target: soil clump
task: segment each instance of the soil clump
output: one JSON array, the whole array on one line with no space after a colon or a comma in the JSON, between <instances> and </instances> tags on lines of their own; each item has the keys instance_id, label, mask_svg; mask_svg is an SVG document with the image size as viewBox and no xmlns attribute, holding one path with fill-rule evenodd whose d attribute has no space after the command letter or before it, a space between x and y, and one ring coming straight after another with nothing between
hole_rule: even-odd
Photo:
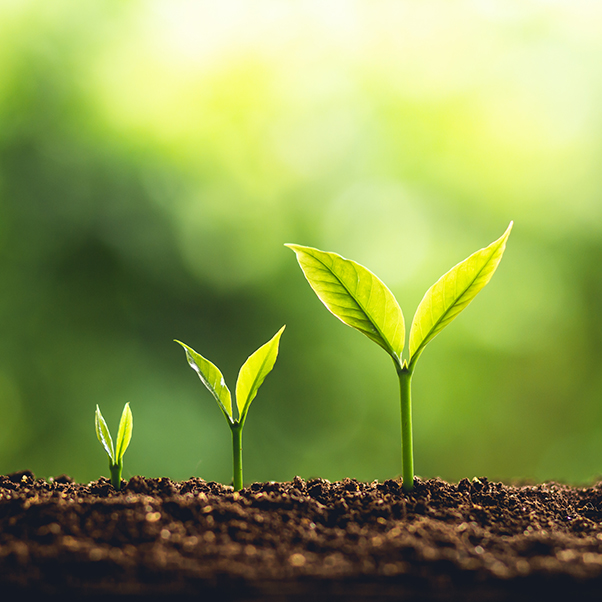
<instances>
[{"instance_id":1,"label":"soil clump","mask_svg":"<svg viewBox=\"0 0 602 602\"><path fill-rule=\"evenodd\" d=\"M328 600L515 601L565 597L581 600L599 600L602 590L602 483L581 489L556 483L511 486L481 478L450 484L439 479L417 480L413 493L403 493L399 480L365 483L350 479L333 483L320 479L256 483L237 493L227 486L194 478L182 482L133 476L118 493L104 477L83 486L64 476L45 481L26 471L0 477L0 590L2 594L110 599L283 600Z\"/></svg>"}]
</instances>

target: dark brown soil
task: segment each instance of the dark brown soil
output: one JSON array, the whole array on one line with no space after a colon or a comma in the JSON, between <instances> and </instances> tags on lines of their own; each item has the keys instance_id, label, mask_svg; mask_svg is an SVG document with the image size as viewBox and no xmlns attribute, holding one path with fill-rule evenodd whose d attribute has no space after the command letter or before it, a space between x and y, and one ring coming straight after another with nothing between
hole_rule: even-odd
<instances>
[{"instance_id":1,"label":"dark brown soil","mask_svg":"<svg viewBox=\"0 0 602 602\"><path fill-rule=\"evenodd\" d=\"M399 481L363 483L352 480L332 483L319 479L281 483L256 483L236 494L229 487L195 478L182 482L134 477L117 493L104 478L86 485L75 484L65 476L46 482L26 471L0 477L0 599L7 595L84 596L99 598L122 596L147 600L190 597L200 600L460 600L464 601L557 599L602 599L602 483L583 489L553 483L516 487L490 482L485 478L451 484L438 479L417 482L413 494L403 494Z\"/></svg>"}]
</instances>

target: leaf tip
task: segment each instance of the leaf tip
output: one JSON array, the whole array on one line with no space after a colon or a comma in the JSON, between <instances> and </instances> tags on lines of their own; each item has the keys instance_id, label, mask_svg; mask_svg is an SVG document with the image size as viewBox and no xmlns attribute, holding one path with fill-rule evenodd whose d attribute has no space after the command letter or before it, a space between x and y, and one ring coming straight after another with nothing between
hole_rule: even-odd
<instances>
[{"instance_id":1,"label":"leaf tip","mask_svg":"<svg viewBox=\"0 0 602 602\"><path fill-rule=\"evenodd\" d=\"M297 255L299 254L299 249L303 248L300 245L292 243L285 243L284 246L290 249Z\"/></svg>"},{"instance_id":2,"label":"leaf tip","mask_svg":"<svg viewBox=\"0 0 602 602\"><path fill-rule=\"evenodd\" d=\"M191 349L189 346L182 342L176 339L172 340L177 343L182 347L186 354L187 359L189 362L193 360L190 353Z\"/></svg>"},{"instance_id":3,"label":"leaf tip","mask_svg":"<svg viewBox=\"0 0 602 602\"><path fill-rule=\"evenodd\" d=\"M280 341L281 336L283 333L287 325L283 325L272 338L268 343L272 341L275 341L278 349L278 348Z\"/></svg>"},{"instance_id":4,"label":"leaf tip","mask_svg":"<svg viewBox=\"0 0 602 602\"><path fill-rule=\"evenodd\" d=\"M308 253L311 254L311 252L316 251L319 253L325 253L313 247L292 243L285 243L284 246L291 249L297 255L304 253Z\"/></svg>"},{"instance_id":5,"label":"leaf tip","mask_svg":"<svg viewBox=\"0 0 602 602\"><path fill-rule=\"evenodd\" d=\"M513 220L511 220L508 226L500 238L495 242L500 243L501 243L502 249L504 249L511 232L514 224ZM496 243L492 243L492 245L494 244Z\"/></svg>"}]
</instances>

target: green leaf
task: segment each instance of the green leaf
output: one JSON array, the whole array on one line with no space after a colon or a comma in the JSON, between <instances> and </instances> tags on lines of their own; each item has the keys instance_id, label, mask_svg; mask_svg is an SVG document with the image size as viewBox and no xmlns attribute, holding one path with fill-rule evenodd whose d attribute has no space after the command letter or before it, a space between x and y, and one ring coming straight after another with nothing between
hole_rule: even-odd
<instances>
[{"instance_id":1,"label":"green leaf","mask_svg":"<svg viewBox=\"0 0 602 602\"><path fill-rule=\"evenodd\" d=\"M231 394L220 371L215 365L188 346L180 341L176 340L185 350L188 363L195 371L203 383L215 398L220 408L229 422L233 423Z\"/></svg>"},{"instance_id":2,"label":"green leaf","mask_svg":"<svg viewBox=\"0 0 602 602\"><path fill-rule=\"evenodd\" d=\"M474 253L447 272L427 291L418 307L414 316L410 332L410 365L414 364L426 345L470 303L481 289L488 283L500 262L513 224L511 221L509 226L502 236L488 246Z\"/></svg>"},{"instance_id":3,"label":"green leaf","mask_svg":"<svg viewBox=\"0 0 602 602\"><path fill-rule=\"evenodd\" d=\"M279 340L286 326L283 326L272 339L262 346L247 359L239 371L236 387L236 400L239 413L239 422L243 423L250 405L256 395L259 388L267 376L273 368L278 355L279 345Z\"/></svg>"},{"instance_id":4,"label":"green leaf","mask_svg":"<svg viewBox=\"0 0 602 602\"><path fill-rule=\"evenodd\" d=\"M330 312L343 322L361 332L379 345L393 357L399 359L403 350L405 335L405 326L402 312L395 298L385 284L366 268L335 253L322 251L314 248L291 244L287 244L294 252L307 280L314 291Z\"/></svg>"},{"instance_id":5,"label":"green leaf","mask_svg":"<svg viewBox=\"0 0 602 602\"><path fill-rule=\"evenodd\" d=\"M133 416L128 402L125 404L120 421L118 431L116 443L116 462L118 462L122 459L124 454L128 447L131 440L133 428Z\"/></svg>"},{"instance_id":6,"label":"green leaf","mask_svg":"<svg viewBox=\"0 0 602 602\"><path fill-rule=\"evenodd\" d=\"M115 464L115 458L112 439L107 425L102 415L98 405L96 405L95 422L96 432L98 439L103 446L112 463Z\"/></svg>"}]
</instances>

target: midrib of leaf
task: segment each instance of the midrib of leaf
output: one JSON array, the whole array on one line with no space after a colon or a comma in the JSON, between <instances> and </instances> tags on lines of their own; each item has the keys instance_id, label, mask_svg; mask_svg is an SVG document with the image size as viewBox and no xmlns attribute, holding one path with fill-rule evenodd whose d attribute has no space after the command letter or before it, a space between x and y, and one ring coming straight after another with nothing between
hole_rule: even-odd
<instances>
[{"instance_id":1,"label":"midrib of leaf","mask_svg":"<svg viewBox=\"0 0 602 602\"><path fill-rule=\"evenodd\" d=\"M257 371L254 378L252 382L252 386L249 388L249 392L243 406L242 411L238 406L238 398L237 401L237 407L239 414L238 418L239 422L244 419L247 410L252 400L249 400L250 394L253 390L266 363L268 357L267 354L261 364L260 370ZM255 390L255 395L257 392Z\"/></svg>"},{"instance_id":2,"label":"midrib of leaf","mask_svg":"<svg viewBox=\"0 0 602 602\"><path fill-rule=\"evenodd\" d=\"M97 405L95 416L97 436L112 463L115 463L115 454L112 440L108 426Z\"/></svg>"},{"instance_id":3,"label":"midrib of leaf","mask_svg":"<svg viewBox=\"0 0 602 602\"><path fill-rule=\"evenodd\" d=\"M461 304L462 303L462 299L473 285L479 278L484 269L490 264L486 263L479 271L472 281L464 289L460 296L458 296L456 301L450 305L442 316L437 320L435 322L433 326L425 337L423 337L423 341L416 352L416 355L420 349L423 348L426 343L424 343L444 320L453 308ZM456 279L454 282L454 296L457 295L457 288L458 284ZM443 289L443 297L444 305L446 305L446 286ZM431 318L433 319L433 303L430 307ZM493 254L493 252L489 257L488 262Z\"/></svg>"},{"instance_id":4,"label":"midrib of leaf","mask_svg":"<svg viewBox=\"0 0 602 602\"><path fill-rule=\"evenodd\" d=\"M128 402L125 406L120 421L118 431L115 456L117 461L120 461L125 453L130 442L133 428L133 417Z\"/></svg>"},{"instance_id":5,"label":"midrib of leaf","mask_svg":"<svg viewBox=\"0 0 602 602\"><path fill-rule=\"evenodd\" d=\"M383 342L387 345L388 351L393 357L397 358L397 356L391 345L378 326L371 318L367 310L351 291L345 283L339 278L335 272L320 259L312 255L312 257L320 263L332 274L362 311L367 320L374 328ZM347 260L354 270L356 278L356 283L359 284L359 275L353 262ZM369 303L374 285L373 278L370 283L370 290L368 300ZM385 308L384 315L387 316L387 305L388 301L385 294ZM338 306L346 310L350 309L343 306ZM364 328L359 330L366 332Z\"/></svg>"},{"instance_id":6,"label":"midrib of leaf","mask_svg":"<svg viewBox=\"0 0 602 602\"><path fill-rule=\"evenodd\" d=\"M225 382L223 375L217 366L187 345L176 339L174 341L181 345L185 351L188 363L214 398L230 426L233 422L231 394ZM230 401L229 408L223 403L218 392L209 380L195 359L193 353L199 356L200 359L208 364L209 368L216 371L220 378L219 383L221 387L227 391Z\"/></svg>"},{"instance_id":7,"label":"midrib of leaf","mask_svg":"<svg viewBox=\"0 0 602 602\"><path fill-rule=\"evenodd\" d=\"M443 323L453 308L461 305L463 297L467 294L469 290L479 279L485 269L490 267L490 260L504 243L505 239L493 249L487 260L479 270L475 276L464 289L456 301L449 306L446 310L433 324L426 336L423 336L420 345L412 355L409 362L413 364L428 343L433 332L436 331L440 324ZM433 304L431 303L429 308L431 316L431 320L434 320L433 315ZM446 305L446 287L443 287L443 301ZM454 281L455 293L457 293L458 282L456 277ZM448 275L446 273L442 278Z\"/></svg>"},{"instance_id":8,"label":"midrib of leaf","mask_svg":"<svg viewBox=\"0 0 602 602\"><path fill-rule=\"evenodd\" d=\"M238 412L238 423L243 425L246 418L246 414L251 403L257 394L259 388L267 376L271 371L278 357L280 338L286 327L285 324L272 338L253 353L246 361L241 368L237 381L235 393L236 395L236 405ZM249 361L253 358L261 351L267 348L267 352L263 355L263 359L259 367L255 372L250 385L246 394L246 398L241 409L239 405L238 389L241 376L243 370ZM264 374L264 369L269 362L272 355L274 355L274 360L271 367ZM262 375L263 379L257 384Z\"/></svg>"}]
</instances>

